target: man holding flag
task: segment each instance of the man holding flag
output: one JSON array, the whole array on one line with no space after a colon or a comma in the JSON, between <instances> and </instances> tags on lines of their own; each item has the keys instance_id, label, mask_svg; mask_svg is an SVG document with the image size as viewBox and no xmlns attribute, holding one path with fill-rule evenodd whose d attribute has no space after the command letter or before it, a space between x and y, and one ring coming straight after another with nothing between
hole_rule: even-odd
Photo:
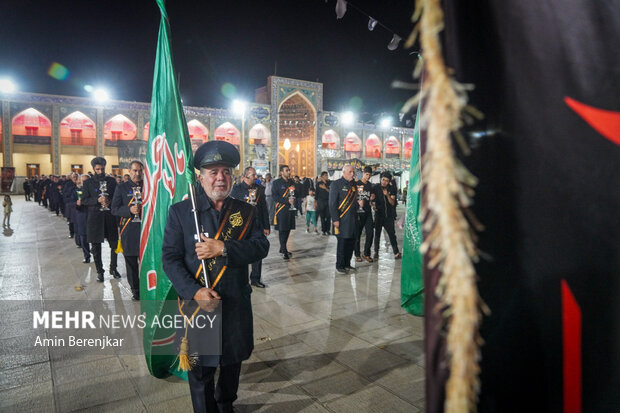
<instances>
[{"instance_id":1,"label":"man holding flag","mask_svg":"<svg viewBox=\"0 0 620 413\"><path fill-rule=\"evenodd\" d=\"M229 197L232 187L232 169L239 164L239 153L232 144L222 141L209 141L197 149L193 166L200 170L199 181L201 185L197 188L196 205L202 234L200 242L196 242L191 200L186 200L171 206L165 231L162 256L164 270L180 297L185 301L195 300L204 311L211 311L222 302L222 355L199 355L198 363L192 367L188 374L192 402L195 412L232 412L232 404L236 399L242 361L249 358L253 349L253 321L250 297L251 288L248 282L248 265L264 258L269 251L269 243L263 232L263 224L256 215L256 209L248 203ZM201 260L207 263L209 283L205 285L201 272ZM214 376L219 365L220 371L216 390ZM189 352L193 354L191 342Z\"/></svg>"}]
</instances>

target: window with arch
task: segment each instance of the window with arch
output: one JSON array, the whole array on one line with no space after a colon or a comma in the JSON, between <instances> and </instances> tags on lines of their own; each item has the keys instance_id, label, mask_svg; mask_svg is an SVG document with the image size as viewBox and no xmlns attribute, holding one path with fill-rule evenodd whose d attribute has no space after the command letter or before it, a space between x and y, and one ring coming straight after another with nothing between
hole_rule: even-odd
<instances>
[{"instance_id":1,"label":"window with arch","mask_svg":"<svg viewBox=\"0 0 620 413\"><path fill-rule=\"evenodd\" d=\"M344 142L344 147L345 155L346 159L349 159L361 157L362 153L362 142L358 135L354 132L349 132L346 136Z\"/></svg>"},{"instance_id":2,"label":"window with arch","mask_svg":"<svg viewBox=\"0 0 620 413\"><path fill-rule=\"evenodd\" d=\"M128 140L135 140L137 136L137 126L132 121L122 114L117 114L107 121L104 125L104 141L107 146L115 146L116 142Z\"/></svg>"},{"instance_id":3,"label":"window with arch","mask_svg":"<svg viewBox=\"0 0 620 413\"><path fill-rule=\"evenodd\" d=\"M194 153L200 145L208 141L209 130L205 125L196 119L192 119L187 123L189 135L191 143L192 152Z\"/></svg>"},{"instance_id":4,"label":"window with arch","mask_svg":"<svg viewBox=\"0 0 620 413\"><path fill-rule=\"evenodd\" d=\"M404 158L407 159L411 159L413 146L414 140L413 138L408 138L405 143L404 146Z\"/></svg>"},{"instance_id":5,"label":"window with arch","mask_svg":"<svg viewBox=\"0 0 620 413\"><path fill-rule=\"evenodd\" d=\"M394 136L389 136L385 142L385 158L399 158L400 156L401 142Z\"/></svg>"},{"instance_id":6,"label":"window with arch","mask_svg":"<svg viewBox=\"0 0 620 413\"><path fill-rule=\"evenodd\" d=\"M381 158L381 141L376 134L371 134L367 139L365 144L366 152L366 158Z\"/></svg>"},{"instance_id":7,"label":"window with arch","mask_svg":"<svg viewBox=\"0 0 620 413\"><path fill-rule=\"evenodd\" d=\"M239 146L241 138L239 129L236 128L233 124L229 122L225 122L217 128L214 133L215 140L225 141L237 146Z\"/></svg>"},{"instance_id":8,"label":"window with arch","mask_svg":"<svg viewBox=\"0 0 620 413\"><path fill-rule=\"evenodd\" d=\"M321 147L325 149L339 149L340 145L340 137L334 130L330 129L325 131L321 139Z\"/></svg>"},{"instance_id":9,"label":"window with arch","mask_svg":"<svg viewBox=\"0 0 620 413\"><path fill-rule=\"evenodd\" d=\"M27 108L16 115L12 121L12 131L14 143L39 144L47 145L51 143L51 122L48 117L39 111L33 108Z\"/></svg>"},{"instance_id":10,"label":"window with arch","mask_svg":"<svg viewBox=\"0 0 620 413\"><path fill-rule=\"evenodd\" d=\"M75 111L60 121L60 139L62 145L93 146L96 144L96 126L93 120L80 111Z\"/></svg>"},{"instance_id":11,"label":"window with arch","mask_svg":"<svg viewBox=\"0 0 620 413\"><path fill-rule=\"evenodd\" d=\"M263 145L271 145L271 132L267 127L262 124L256 124L250 129L249 134L249 144L252 145L262 144Z\"/></svg>"}]
</instances>

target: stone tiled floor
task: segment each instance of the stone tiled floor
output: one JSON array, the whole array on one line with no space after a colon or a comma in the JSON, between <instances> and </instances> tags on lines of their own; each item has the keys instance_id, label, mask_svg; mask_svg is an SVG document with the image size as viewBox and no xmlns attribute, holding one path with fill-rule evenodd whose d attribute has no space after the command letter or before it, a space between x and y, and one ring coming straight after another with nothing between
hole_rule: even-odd
<instances>
[{"instance_id":1,"label":"stone tiled floor","mask_svg":"<svg viewBox=\"0 0 620 413\"><path fill-rule=\"evenodd\" d=\"M400 307L400 261L394 261L383 237L379 263L358 263L358 274L339 275L334 272L336 238L304 233L302 219L298 218L299 229L293 232L289 246L294 255L292 261L284 262L278 254L277 233L269 237L272 244L269 256L263 261L263 281L269 285L267 289L253 291L255 352L243 366L238 402L234 405L239 412L416 412L424 409L423 320L405 313ZM139 311L139 305L131 301L123 264L120 265L122 280L107 279L103 285L95 282L94 265L81 264L81 253L69 238L66 222L35 204L15 197L11 229L5 229L0 241L0 300L31 300L27 309L20 306L0 317L0 411L51 411L160 412L192 411L187 383L177 378L156 379L149 375L142 356L122 354L96 355L32 346L32 307L57 299L106 300L119 311L134 313ZM402 233L397 230L398 239L402 242Z\"/></svg>"}]
</instances>

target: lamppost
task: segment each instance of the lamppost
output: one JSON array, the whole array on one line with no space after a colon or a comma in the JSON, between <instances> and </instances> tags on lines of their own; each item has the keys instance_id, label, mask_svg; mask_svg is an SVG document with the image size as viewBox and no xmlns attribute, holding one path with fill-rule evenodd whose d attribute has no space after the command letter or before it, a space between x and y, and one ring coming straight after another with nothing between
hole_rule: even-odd
<instances>
[{"instance_id":1,"label":"lamppost","mask_svg":"<svg viewBox=\"0 0 620 413\"><path fill-rule=\"evenodd\" d=\"M241 100L235 99L232 103L232 109L235 114L241 117L241 131L240 154L240 159L241 171L245 166L245 131L245 114L247 103Z\"/></svg>"}]
</instances>

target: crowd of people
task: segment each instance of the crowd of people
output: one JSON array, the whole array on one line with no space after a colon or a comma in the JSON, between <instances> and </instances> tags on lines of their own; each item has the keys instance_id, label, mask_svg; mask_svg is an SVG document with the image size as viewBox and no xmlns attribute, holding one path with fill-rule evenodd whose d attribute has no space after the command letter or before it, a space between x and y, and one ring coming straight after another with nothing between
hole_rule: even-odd
<instances>
[{"instance_id":1,"label":"crowd of people","mask_svg":"<svg viewBox=\"0 0 620 413\"><path fill-rule=\"evenodd\" d=\"M237 392L241 362L249 357L253 348L250 286L266 288L261 279L262 261L269 251L268 237L273 229L278 232L279 252L284 260L291 260L293 255L288 248L289 233L296 228L297 217L305 215L305 232L314 236L324 236L337 236L336 273L343 274L357 271L351 261L374 263L379 257L381 232L385 229L391 244L395 259L401 258L395 234L397 187L390 173L384 172L378 185L370 182L374 170L365 167L357 181L353 165L343 166L341 178L330 181L328 172L323 172L314 179L294 177L288 165L280 165L277 180L267 173L263 179L253 167L246 167L234 183L233 171L239 162L239 154L234 146L222 141L210 141L198 147L193 164L199 171L196 184L195 210L188 199L171 206L166 223L162 249L162 265L182 301L195 301L204 311L211 311L222 303L222 343L226 351L220 356L202 356L188 373L192 402L196 411L230 411ZM91 161L93 171L87 174L33 177L24 183L26 201L33 201L67 220L68 234L82 250L85 264L94 261L98 281L103 283L105 271L102 259L102 243L107 242L110 249L109 273L115 278L121 278L117 265L119 252L124 256L128 282L135 300L139 300L139 252L141 225L141 199L144 165L139 161L131 161L129 173L123 177L106 174L106 159L98 156ZM214 374L219 365L220 375L215 392ZM10 199L4 201L5 212L11 208ZM200 225L200 240L194 231ZM223 274L227 281L220 283Z\"/></svg>"}]
</instances>

